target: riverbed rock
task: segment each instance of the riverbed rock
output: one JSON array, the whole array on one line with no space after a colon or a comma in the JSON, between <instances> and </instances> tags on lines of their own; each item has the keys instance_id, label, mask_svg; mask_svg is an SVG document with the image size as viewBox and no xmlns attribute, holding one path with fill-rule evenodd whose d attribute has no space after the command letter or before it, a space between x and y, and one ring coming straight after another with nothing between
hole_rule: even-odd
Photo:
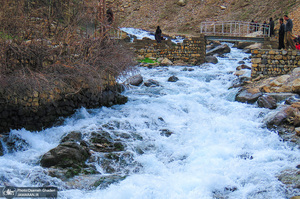
<instances>
[{"instance_id":1,"label":"riverbed rock","mask_svg":"<svg viewBox=\"0 0 300 199\"><path fill-rule=\"evenodd\" d=\"M294 196L289 199L300 199L300 196Z\"/></svg>"},{"instance_id":2,"label":"riverbed rock","mask_svg":"<svg viewBox=\"0 0 300 199\"><path fill-rule=\"evenodd\" d=\"M277 107L277 102L275 98L269 95L263 95L259 97L257 101L259 107L271 109L276 109Z\"/></svg>"},{"instance_id":3,"label":"riverbed rock","mask_svg":"<svg viewBox=\"0 0 300 199\"><path fill-rule=\"evenodd\" d=\"M168 129L161 129L160 132L161 137L162 136L169 137L174 133Z\"/></svg>"},{"instance_id":4,"label":"riverbed rock","mask_svg":"<svg viewBox=\"0 0 300 199\"><path fill-rule=\"evenodd\" d=\"M129 83L128 84L135 86L140 86L138 85L142 84L143 80L143 76L142 78L141 74L137 74L139 75L135 75L131 77L127 80L125 81Z\"/></svg>"},{"instance_id":5,"label":"riverbed rock","mask_svg":"<svg viewBox=\"0 0 300 199\"><path fill-rule=\"evenodd\" d=\"M209 51L217 47L222 45L220 41L209 41L209 43L210 44L206 45L206 50Z\"/></svg>"},{"instance_id":6,"label":"riverbed rock","mask_svg":"<svg viewBox=\"0 0 300 199\"><path fill-rule=\"evenodd\" d=\"M216 64L218 63L218 61L217 57L213 56L206 56L205 59L206 64L207 63L211 63Z\"/></svg>"},{"instance_id":7,"label":"riverbed rock","mask_svg":"<svg viewBox=\"0 0 300 199\"><path fill-rule=\"evenodd\" d=\"M237 46L238 49L244 49L244 48L253 44L253 42L239 42Z\"/></svg>"},{"instance_id":8,"label":"riverbed rock","mask_svg":"<svg viewBox=\"0 0 300 199\"><path fill-rule=\"evenodd\" d=\"M238 70L247 69L251 70L251 67L248 66L244 64L243 64L239 66L235 69Z\"/></svg>"},{"instance_id":9,"label":"riverbed rock","mask_svg":"<svg viewBox=\"0 0 300 199\"><path fill-rule=\"evenodd\" d=\"M292 83L292 91L299 94L300 92L300 78L295 79Z\"/></svg>"},{"instance_id":10,"label":"riverbed rock","mask_svg":"<svg viewBox=\"0 0 300 199\"><path fill-rule=\"evenodd\" d=\"M168 66L173 65L172 60L171 62L168 58L164 58L161 62L160 65L164 66Z\"/></svg>"},{"instance_id":11,"label":"riverbed rock","mask_svg":"<svg viewBox=\"0 0 300 199\"><path fill-rule=\"evenodd\" d=\"M212 56L217 54L220 55L227 53L230 53L231 51L230 47L226 44L224 44L222 45L217 47L211 50L206 52L206 56Z\"/></svg>"},{"instance_id":12,"label":"riverbed rock","mask_svg":"<svg viewBox=\"0 0 300 199\"><path fill-rule=\"evenodd\" d=\"M61 143L66 142L80 142L82 140L82 136L81 132L76 131L72 131L74 132L71 132L67 135L64 137L63 138L61 141Z\"/></svg>"},{"instance_id":13,"label":"riverbed rock","mask_svg":"<svg viewBox=\"0 0 300 199\"><path fill-rule=\"evenodd\" d=\"M185 6L186 4L186 0L178 0L177 5L181 6Z\"/></svg>"},{"instance_id":14,"label":"riverbed rock","mask_svg":"<svg viewBox=\"0 0 300 199\"><path fill-rule=\"evenodd\" d=\"M282 171L280 175L278 176L278 180L280 181L288 187L295 188L300 188L300 173L299 169L288 169L283 171Z\"/></svg>"},{"instance_id":15,"label":"riverbed rock","mask_svg":"<svg viewBox=\"0 0 300 199\"><path fill-rule=\"evenodd\" d=\"M8 135L3 137L3 141L6 146L8 154L9 153L10 153L18 151L23 151L27 150L30 146L30 144L24 139L19 135L17 134L10 134Z\"/></svg>"},{"instance_id":16,"label":"riverbed rock","mask_svg":"<svg viewBox=\"0 0 300 199\"><path fill-rule=\"evenodd\" d=\"M235 100L237 101L251 104L256 102L259 97L263 95L263 94L259 89L255 88L250 88L252 89L244 89L242 90L236 95Z\"/></svg>"},{"instance_id":17,"label":"riverbed rock","mask_svg":"<svg viewBox=\"0 0 300 199\"><path fill-rule=\"evenodd\" d=\"M75 168L77 167L81 167L90 155L89 150L85 147L80 145L75 142L65 142L52 149L43 155L40 162L42 167L53 167L51 166L63 168L71 167Z\"/></svg>"},{"instance_id":18,"label":"riverbed rock","mask_svg":"<svg viewBox=\"0 0 300 199\"><path fill-rule=\"evenodd\" d=\"M242 76L246 74L246 71L244 70L239 70L235 72L234 75L238 76Z\"/></svg>"},{"instance_id":19,"label":"riverbed rock","mask_svg":"<svg viewBox=\"0 0 300 199\"><path fill-rule=\"evenodd\" d=\"M245 50L250 49L248 50L261 49L262 48L262 44L260 43L256 43L252 44L248 46L247 46L243 49Z\"/></svg>"},{"instance_id":20,"label":"riverbed rock","mask_svg":"<svg viewBox=\"0 0 300 199\"><path fill-rule=\"evenodd\" d=\"M150 79L146 81L145 80L144 85L147 87L154 87L159 86L159 82L155 80L151 79Z\"/></svg>"},{"instance_id":21,"label":"riverbed rock","mask_svg":"<svg viewBox=\"0 0 300 199\"><path fill-rule=\"evenodd\" d=\"M294 119L293 119L295 116L295 112L296 114L299 110L291 106L286 106L276 112L271 116L269 118L268 117L266 122L269 129L270 128L275 128L281 125L286 124L292 124ZM296 122L298 122L298 119L296 119Z\"/></svg>"},{"instance_id":22,"label":"riverbed rock","mask_svg":"<svg viewBox=\"0 0 300 199\"><path fill-rule=\"evenodd\" d=\"M104 152L123 151L125 147L121 142L115 141L112 138L108 132L103 131L100 131L96 132L92 132L91 134L91 138L89 139L90 145L90 149L97 152Z\"/></svg>"},{"instance_id":23,"label":"riverbed rock","mask_svg":"<svg viewBox=\"0 0 300 199\"><path fill-rule=\"evenodd\" d=\"M168 82L176 82L180 79L179 78L173 75L174 76L172 76L168 78Z\"/></svg>"}]
</instances>

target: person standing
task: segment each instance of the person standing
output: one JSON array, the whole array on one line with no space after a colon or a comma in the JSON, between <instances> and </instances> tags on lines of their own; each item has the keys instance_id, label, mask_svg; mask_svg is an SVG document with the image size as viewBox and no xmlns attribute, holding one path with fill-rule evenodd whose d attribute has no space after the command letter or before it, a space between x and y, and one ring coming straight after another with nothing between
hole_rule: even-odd
<instances>
[{"instance_id":1,"label":"person standing","mask_svg":"<svg viewBox=\"0 0 300 199\"><path fill-rule=\"evenodd\" d=\"M263 36L266 36L268 33L268 27L266 22L265 20L262 26L263 30Z\"/></svg>"},{"instance_id":2,"label":"person standing","mask_svg":"<svg viewBox=\"0 0 300 199\"><path fill-rule=\"evenodd\" d=\"M272 17L271 16L269 25L270 31L270 37L274 36L274 22Z\"/></svg>"},{"instance_id":3,"label":"person standing","mask_svg":"<svg viewBox=\"0 0 300 199\"><path fill-rule=\"evenodd\" d=\"M155 40L158 42L156 43L161 43L161 38L162 32L159 26L158 25L155 33Z\"/></svg>"},{"instance_id":4,"label":"person standing","mask_svg":"<svg viewBox=\"0 0 300 199\"><path fill-rule=\"evenodd\" d=\"M285 27L285 24L283 22L283 18L280 18L279 21L280 25L279 32L279 45L278 49L284 49L285 46L284 45Z\"/></svg>"},{"instance_id":5,"label":"person standing","mask_svg":"<svg viewBox=\"0 0 300 199\"><path fill-rule=\"evenodd\" d=\"M109 8L108 10L107 8L106 15L108 24L111 25L113 23L114 19L114 17L113 12L111 8Z\"/></svg>"},{"instance_id":6,"label":"person standing","mask_svg":"<svg viewBox=\"0 0 300 199\"><path fill-rule=\"evenodd\" d=\"M292 35L293 23L291 19L286 15L284 15L284 18L286 22L285 28L285 32L284 41L285 47L286 49L291 48L292 50L296 50L296 48L294 44Z\"/></svg>"}]
</instances>

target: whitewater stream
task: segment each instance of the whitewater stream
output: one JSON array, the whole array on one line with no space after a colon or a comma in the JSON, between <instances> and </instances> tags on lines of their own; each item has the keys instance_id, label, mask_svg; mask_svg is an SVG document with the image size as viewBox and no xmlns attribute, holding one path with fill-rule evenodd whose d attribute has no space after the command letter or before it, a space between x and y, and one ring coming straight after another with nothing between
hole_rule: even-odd
<instances>
[{"instance_id":1,"label":"whitewater stream","mask_svg":"<svg viewBox=\"0 0 300 199\"><path fill-rule=\"evenodd\" d=\"M219 58L219 64L206 64L187 68L193 70L183 70L186 66L176 66L138 69L145 81L151 79L158 82L159 86L147 87L143 85L137 87L131 86L122 94L127 96L129 100L126 104L89 110L83 108L78 110L72 117L66 119L62 125L44 130L40 132L31 132L24 130L12 130L10 135L16 135L25 140L27 144L24 150L6 153L0 159L0 186L4 186L4 182L8 182L15 186L21 187L51 185L59 188L58 198L83 199L210 199L216 198L243 199L282 199L290 197L284 186L277 178L281 171L296 167L300 160L300 154L298 149L281 140L277 134L265 128L264 120L271 110L259 108L255 105L244 104L233 100L239 89L228 89L236 78L233 74L240 60L250 56L233 47L231 52L224 58ZM39 161L42 155L59 144L62 136L73 131L79 131L84 135L104 127L106 131L126 144L125 150L130 156L130 163L123 165L115 174L124 175L124 179L105 187L98 187L93 189L75 188L66 188L66 183L57 178L47 175L47 170L39 165ZM102 166L96 162L95 166L102 175L107 175ZM168 78L173 75L180 79L176 82L167 82ZM249 58L245 63L250 65ZM93 153L95 157L101 155ZM294 196L300 192L293 192Z\"/></svg>"}]
</instances>

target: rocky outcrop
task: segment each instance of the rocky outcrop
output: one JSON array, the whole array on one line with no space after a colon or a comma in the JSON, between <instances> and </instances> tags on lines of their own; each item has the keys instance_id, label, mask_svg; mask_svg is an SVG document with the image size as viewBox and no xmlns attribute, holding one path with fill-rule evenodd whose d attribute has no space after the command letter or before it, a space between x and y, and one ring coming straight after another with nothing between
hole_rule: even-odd
<instances>
[{"instance_id":1,"label":"rocky outcrop","mask_svg":"<svg viewBox=\"0 0 300 199\"><path fill-rule=\"evenodd\" d=\"M64 181L69 181L69 179L79 175L94 174L102 174L95 168L94 162L102 167L101 172L109 174L115 174L122 171L122 172L126 170L127 164L131 164L130 168L137 165L133 161L133 155L130 151L125 151L126 146L124 140L131 139L130 135L125 133L121 134L116 139L116 135L102 129L100 129L84 135L78 131L70 132L62 138L60 144L43 155L40 161L41 166L48 168L49 175L62 179ZM108 125L102 125L106 128L111 130L112 126ZM143 138L135 138L139 140ZM100 179L99 175L96 179ZM89 178L88 176L84 178Z\"/></svg>"},{"instance_id":2,"label":"rocky outcrop","mask_svg":"<svg viewBox=\"0 0 300 199\"><path fill-rule=\"evenodd\" d=\"M82 167L87 159L90 155L89 150L84 146L80 145L75 142L71 142L70 141L62 143L42 156L41 161L41 166L46 167L53 167L51 166L64 168L71 167L75 168L78 167Z\"/></svg>"}]
</instances>

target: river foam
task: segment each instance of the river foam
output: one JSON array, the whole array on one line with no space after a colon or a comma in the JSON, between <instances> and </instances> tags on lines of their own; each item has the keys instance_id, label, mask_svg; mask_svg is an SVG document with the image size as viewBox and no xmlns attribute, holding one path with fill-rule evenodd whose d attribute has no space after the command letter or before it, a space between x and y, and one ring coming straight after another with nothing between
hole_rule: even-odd
<instances>
[{"instance_id":1,"label":"river foam","mask_svg":"<svg viewBox=\"0 0 300 199\"><path fill-rule=\"evenodd\" d=\"M41 132L29 132L25 130L14 131L10 134L17 134L27 141L29 147L25 150L6 154L0 158L0 175L3 181L8 181L17 186L40 186L48 184L60 187L59 198L101 198L124 199L133 198L140 199L199 198L203 199L220 198L265 198L282 199L288 197L285 188L277 178L282 170L295 167L300 161L299 150L283 142L277 134L266 129L263 122L264 116L268 114L270 110L259 108L255 105L245 104L233 101L238 89L229 89L235 77L232 73L238 65L238 62L248 55L232 47L232 52L225 58L219 58L219 64L204 64L200 66L191 67L193 71L183 71L184 66L161 67L151 69L145 68L139 68L144 80L153 79L159 82L160 86L156 87L148 87L142 86L129 88L124 93L129 99L128 103L107 108L88 110L82 108L73 116L67 119L63 125L45 130ZM72 131L80 131L85 135L108 124L111 126L112 132L140 135L143 139L129 139L126 144L126 150L133 154L134 161L138 163L140 169L123 172L127 177L118 183L114 183L104 189L98 188L94 190L74 189L66 189L64 184L61 180L48 176L43 168L38 165L40 156L58 144L63 135ZM180 80L176 82L167 82L168 78L173 75L177 76ZM161 134L162 130L168 130L172 134L168 136Z\"/></svg>"}]
</instances>

